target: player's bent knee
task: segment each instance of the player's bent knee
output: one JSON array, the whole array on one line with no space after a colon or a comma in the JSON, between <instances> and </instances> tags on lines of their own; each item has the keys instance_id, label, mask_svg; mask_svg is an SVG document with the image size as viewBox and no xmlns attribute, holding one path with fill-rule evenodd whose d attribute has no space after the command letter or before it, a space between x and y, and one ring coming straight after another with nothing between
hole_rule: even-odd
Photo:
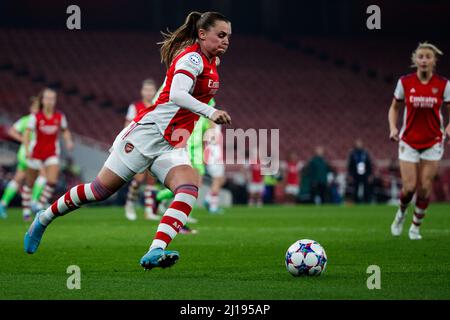
<instances>
[{"instance_id":1,"label":"player's bent knee","mask_svg":"<svg viewBox=\"0 0 450 320\"><path fill-rule=\"evenodd\" d=\"M200 180L199 173L198 175L197 171L190 166L186 165L181 165L171 169L167 175L165 181L165 185L172 191L176 190L179 186L184 185L192 185L198 188Z\"/></svg>"},{"instance_id":2,"label":"player's bent knee","mask_svg":"<svg viewBox=\"0 0 450 320\"><path fill-rule=\"evenodd\" d=\"M91 183L91 189L93 193L96 200L98 201L102 201L108 199L113 193L114 195L115 190L112 190L107 187L102 183L100 181L98 177Z\"/></svg>"}]
</instances>

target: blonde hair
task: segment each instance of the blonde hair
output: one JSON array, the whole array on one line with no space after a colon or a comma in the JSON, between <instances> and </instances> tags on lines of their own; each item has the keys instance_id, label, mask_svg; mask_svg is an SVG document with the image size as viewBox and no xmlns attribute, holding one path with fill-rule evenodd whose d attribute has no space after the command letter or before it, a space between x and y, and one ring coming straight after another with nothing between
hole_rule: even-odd
<instances>
[{"instance_id":1,"label":"blonde hair","mask_svg":"<svg viewBox=\"0 0 450 320\"><path fill-rule=\"evenodd\" d=\"M417 51L421 49L427 49L431 50L434 54L435 59L435 63L437 63L438 59L438 55L442 56L443 54L443 52L433 44L426 41L424 42L420 42L417 47L412 53L411 58L412 63L411 67L416 67L416 61Z\"/></svg>"}]
</instances>

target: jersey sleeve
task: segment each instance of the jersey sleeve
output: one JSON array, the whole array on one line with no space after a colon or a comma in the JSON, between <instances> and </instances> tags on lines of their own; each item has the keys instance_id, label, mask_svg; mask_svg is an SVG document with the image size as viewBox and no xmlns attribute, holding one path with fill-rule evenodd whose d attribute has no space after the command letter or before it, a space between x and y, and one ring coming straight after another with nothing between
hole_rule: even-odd
<instances>
[{"instance_id":1,"label":"jersey sleeve","mask_svg":"<svg viewBox=\"0 0 450 320\"><path fill-rule=\"evenodd\" d=\"M61 129L66 130L68 128L68 124L66 116L63 114L62 113L61 120Z\"/></svg>"},{"instance_id":2,"label":"jersey sleeve","mask_svg":"<svg viewBox=\"0 0 450 320\"><path fill-rule=\"evenodd\" d=\"M447 81L444 91L443 97L443 101L446 103L450 102L450 81L447 80Z\"/></svg>"},{"instance_id":3,"label":"jersey sleeve","mask_svg":"<svg viewBox=\"0 0 450 320\"><path fill-rule=\"evenodd\" d=\"M397 85L394 92L394 98L399 101L405 100L404 99L404 88L401 79L399 79L397 83Z\"/></svg>"},{"instance_id":4,"label":"jersey sleeve","mask_svg":"<svg viewBox=\"0 0 450 320\"><path fill-rule=\"evenodd\" d=\"M37 123L36 115L32 114L31 114L27 125L27 129L35 130L36 128L36 121Z\"/></svg>"},{"instance_id":5,"label":"jersey sleeve","mask_svg":"<svg viewBox=\"0 0 450 320\"><path fill-rule=\"evenodd\" d=\"M188 76L195 81L196 77L202 73L203 69L203 61L201 55L196 52L192 52L185 55L178 60L175 66L175 70L174 74L182 73Z\"/></svg>"},{"instance_id":6,"label":"jersey sleeve","mask_svg":"<svg viewBox=\"0 0 450 320\"><path fill-rule=\"evenodd\" d=\"M130 104L126 115L126 120L128 121L132 121L135 117L137 115L136 108L134 104Z\"/></svg>"}]
</instances>

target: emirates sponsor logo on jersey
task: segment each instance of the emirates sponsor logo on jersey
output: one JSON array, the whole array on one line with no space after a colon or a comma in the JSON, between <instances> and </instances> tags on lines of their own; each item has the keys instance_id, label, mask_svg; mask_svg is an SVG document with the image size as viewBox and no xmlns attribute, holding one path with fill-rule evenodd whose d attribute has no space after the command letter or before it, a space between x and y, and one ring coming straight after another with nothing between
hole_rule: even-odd
<instances>
[{"instance_id":1,"label":"emirates sponsor logo on jersey","mask_svg":"<svg viewBox=\"0 0 450 320\"><path fill-rule=\"evenodd\" d=\"M47 135L52 135L56 133L57 133L59 126L57 125L42 125L44 126L40 126L39 130L43 133Z\"/></svg>"},{"instance_id":2,"label":"emirates sponsor logo on jersey","mask_svg":"<svg viewBox=\"0 0 450 320\"><path fill-rule=\"evenodd\" d=\"M130 153L134 148L134 145L130 143L126 143L125 148L124 146L124 150L126 153Z\"/></svg>"},{"instance_id":3,"label":"emirates sponsor logo on jersey","mask_svg":"<svg viewBox=\"0 0 450 320\"><path fill-rule=\"evenodd\" d=\"M220 84L220 82L219 81L215 81L211 79L209 79L208 83L208 87L212 89L218 89Z\"/></svg>"},{"instance_id":4,"label":"emirates sponsor logo on jersey","mask_svg":"<svg viewBox=\"0 0 450 320\"><path fill-rule=\"evenodd\" d=\"M413 96L412 96L411 95L409 100L412 106L416 108L433 108L434 105L437 104L438 100L436 97Z\"/></svg>"}]
</instances>

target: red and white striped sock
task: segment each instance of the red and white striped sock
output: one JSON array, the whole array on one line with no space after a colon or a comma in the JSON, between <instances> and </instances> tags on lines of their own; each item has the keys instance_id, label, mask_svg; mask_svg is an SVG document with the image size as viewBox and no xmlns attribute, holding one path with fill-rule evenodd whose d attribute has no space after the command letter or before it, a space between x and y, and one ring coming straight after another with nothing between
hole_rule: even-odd
<instances>
[{"instance_id":1,"label":"red and white striped sock","mask_svg":"<svg viewBox=\"0 0 450 320\"><path fill-rule=\"evenodd\" d=\"M92 183L82 184L72 188L46 209L44 213L40 215L39 219L42 224L46 226L58 216L62 216L81 207L82 205L93 202L102 201L108 198L114 193L107 188L96 178Z\"/></svg>"},{"instance_id":2,"label":"red and white striped sock","mask_svg":"<svg viewBox=\"0 0 450 320\"><path fill-rule=\"evenodd\" d=\"M402 190L400 193L400 209L403 214L406 210L413 197L414 193L412 192L408 192L404 193Z\"/></svg>"},{"instance_id":3,"label":"red and white striped sock","mask_svg":"<svg viewBox=\"0 0 450 320\"><path fill-rule=\"evenodd\" d=\"M162 218L159 225L154 239L150 247L150 250L157 248L165 249L175 237L186 223L189 215L195 203L198 196L198 188L194 185L186 184L178 187L174 192L175 196L173 201L169 208L167 209Z\"/></svg>"},{"instance_id":4,"label":"red and white striped sock","mask_svg":"<svg viewBox=\"0 0 450 320\"><path fill-rule=\"evenodd\" d=\"M31 201L31 188L25 184L22 188L21 195L22 201L23 215L26 216L31 214L31 208L30 210Z\"/></svg>"},{"instance_id":5,"label":"red and white striped sock","mask_svg":"<svg viewBox=\"0 0 450 320\"><path fill-rule=\"evenodd\" d=\"M49 200L53 195L54 190L56 185L52 183L47 183L45 186L43 191L39 200L39 204L41 208L45 207L47 204Z\"/></svg>"},{"instance_id":6,"label":"red and white striped sock","mask_svg":"<svg viewBox=\"0 0 450 320\"><path fill-rule=\"evenodd\" d=\"M126 205L133 205L135 201L136 201L138 197L138 193L140 185L138 181L134 179L133 179L130 184L128 190L127 196Z\"/></svg>"},{"instance_id":7,"label":"red and white striped sock","mask_svg":"<svg viewBox=\"0 0 450 320\"><path fill-rule=\"evenodd\" d=\"M422 223L426 213L426 210L429 204L430 200L429 198L425 198L417 197L414 214L412 223L417 227L420 227Z\"/></svg>"},{"instance_id":8,"label":"red and white striped sock","mask_svg":"<svg viewBox=\"0 0 450 320\"><path fill-rule=\"evenodd\" d=\"M155 214L154 209L154 200L155 202L154 196L153 189L154 191L154 186L152 185L146 185L144 192L145 213L148 214Z\"/></svg>"}]
</instances>

